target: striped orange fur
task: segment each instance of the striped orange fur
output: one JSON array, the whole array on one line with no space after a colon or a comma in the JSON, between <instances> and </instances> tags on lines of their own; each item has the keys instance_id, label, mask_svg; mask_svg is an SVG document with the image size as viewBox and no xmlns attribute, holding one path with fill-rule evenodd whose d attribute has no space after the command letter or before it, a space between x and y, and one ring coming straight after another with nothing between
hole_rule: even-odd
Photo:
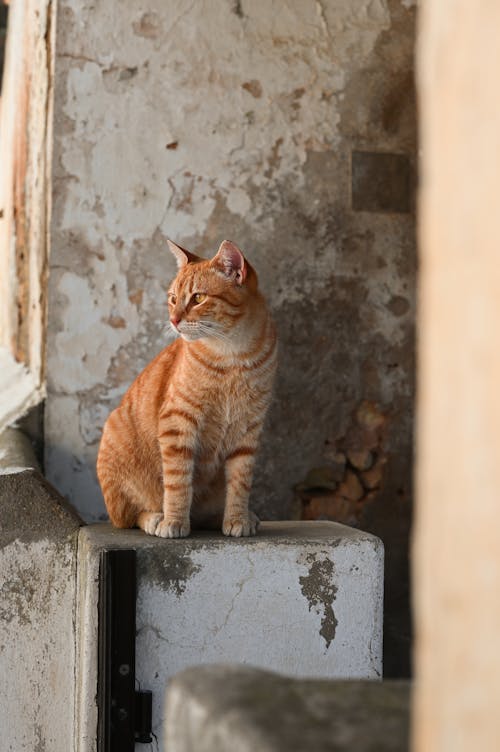
<instances>
[{"instance_id":1,"label":"striped orange fur","mask_svg":"<svg viewBox=\"0 0 500 752\"><path fill-rule=\"evenodd\" d=\"M183 537L188 535L192 524L198 527L221 526L224 534L237 537L255 534L258 520L248 507L256 450L270 400L277 359L276 331L266 304L258 288L257 275L239 249L229 241L223 241L215 257L210 260L199 258L169 240L169 246L177 261L178 273L169 288L168 303L171 326L180 336L154 359L135 380L105 423L97 461L97 471L110 519L117 528L140 527L147 533L163 537Z\"/></svg>"}]
</instances>

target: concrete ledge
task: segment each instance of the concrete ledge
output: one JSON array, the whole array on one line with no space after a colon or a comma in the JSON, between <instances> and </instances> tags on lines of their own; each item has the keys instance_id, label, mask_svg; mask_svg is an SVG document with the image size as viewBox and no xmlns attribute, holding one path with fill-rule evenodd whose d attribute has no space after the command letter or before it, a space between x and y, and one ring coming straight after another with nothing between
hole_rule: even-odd
<instances>
[{"instance_id":1,"label":"concrete ledge","mask_svg":"<svg viewBox=\"0 0 500 752\"><path fill-rule=\"evenodd\" d=\"M138 572L136 663L141 687L153 690L153 727L160 740L164 688L169 679L180 670L201 663L233 662L277 670L296 676L363 678L380 678L382 670L383 547L380 540L364 532L330 522L265 522L256 538L228 539L217 533L198 533L184 540L166 540L148 536L137 530L119 531L106 524L91 525L81 529L79 539L79 615L77 621L81 626L79 668L81 679L79 731L82 752L95 749L91 745L97 722L96 694L98 573L102 549L133 548L137 550Z\"/></svg>"},{"instance_id":2,"label":"concrete ledge","mask_svg":"<svg viewBox=\"0 0 500 752\"><path fill-rule=\"evenodd\" d=\"M0 474L0 640L0 710L1 748L21 752L46 749L52 752L67 752L74 749L75 614L77 531L82 523L76 514L36 470L13 470L7 474Z\"/></svg>"},{"instance_id":3,"label":"concrete ledge","mask_svg":"<svg viewBox=\"0 0 500 752\"><path fill-rule=\"evenodd\" d=\"M0 547L15 540L30 543L40 540L61 540L74 533L84 524L71 506L36 469L16 469L16 471L5 474L0 473Z\"/></svg>"},{"instance_id":4,"label":"concrete ledge","mask_svg":"<svg viewBox=\"0 0 500 752\"><path fill-rule=\"evenodd\" d=\"M174 678L169 685L166 702L165 734L165 752L406 752L408 748L409 683L396 681L373 682L367 681L314 681L296 680L251 668L219 665L190 668Z\"/></svg>"}]
</instances>

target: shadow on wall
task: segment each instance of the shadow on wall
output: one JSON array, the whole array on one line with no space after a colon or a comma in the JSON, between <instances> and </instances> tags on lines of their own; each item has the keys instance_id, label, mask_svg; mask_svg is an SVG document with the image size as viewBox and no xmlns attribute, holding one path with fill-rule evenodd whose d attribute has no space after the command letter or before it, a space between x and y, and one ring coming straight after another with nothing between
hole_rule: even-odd
<instances>
[{"instance_id":1,"label":"shadow on wall","mask_svg":"<svg viewBox=\"0 0 500 752\"><path fill-rule=\"evenodd\" d=\"M365 506L375 501L382 487L384 469L387 459L383 446L387 419L374 404L366 401L361 403L345 436L335 440L326 439L324 457L329 463L309 470L303 482L295 486L296 495L292 518L308 520L333 520L356 527L361 527Z\"/></svg>"}]
</instances>

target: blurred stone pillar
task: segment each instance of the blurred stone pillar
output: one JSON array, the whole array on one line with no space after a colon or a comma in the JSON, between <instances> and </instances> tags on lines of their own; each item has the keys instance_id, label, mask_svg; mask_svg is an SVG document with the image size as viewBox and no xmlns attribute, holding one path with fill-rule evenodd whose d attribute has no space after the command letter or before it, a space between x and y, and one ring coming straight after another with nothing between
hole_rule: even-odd
<instances>
[{"instance_id":1,"label":"blurred stone pillar","mask_svg":"<svg viewBox=\"0 0 500 752\"><path fill-rule=\"evenodd\" d=\"M498 751L500 742L500 486L500 102L498 77L500 69L500 3L491 2L472 3L468 0L423 1L421 8L418 46L422 161L422 184L420 200L421 277L419 322L418 501L414 554L416 641L416 690L414 706L413 749L422 752Z\"/></svg>"}]
</instances>

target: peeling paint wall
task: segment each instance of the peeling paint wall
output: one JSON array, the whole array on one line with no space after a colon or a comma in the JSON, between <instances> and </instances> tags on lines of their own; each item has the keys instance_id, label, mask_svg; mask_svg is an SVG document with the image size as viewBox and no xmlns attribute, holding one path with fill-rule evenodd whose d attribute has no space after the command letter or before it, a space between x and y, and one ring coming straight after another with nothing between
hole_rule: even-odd
<instances>
[{"instance_id":1,"label":"peeling paint wall","mask_svg":"<svg viewBox=\"0 0 500 752\"><path fill-rule=\"evenodd\" d=\"M49 397L46 410L46 464L48 475L88 519L99 519L104 511L93 468L102 424L134 377L166 343L166 288L176 269L165 244L167 235L203 254L212 253L225 236L236 240L251 258L274 312L281 339L281 360L277 387L255 481L254 504L263 517L282 518L297 512L294 491L312 469L330 463L333 449L349 436L359 407L369 402L384 419L383 443L376 449L384 460L383 476L357 517L357 523L381 536L386 544L390 657L397 664L406 653L407 578L405 574L411 493L415 244L412 188L416 139L413 82L414 3L397 0L332 0L297 2L137 2L58 2L55 96L54 159L47 368ZM364 451L368 447L354 443L350 451Z\"/></svg>"}]
</instances>

